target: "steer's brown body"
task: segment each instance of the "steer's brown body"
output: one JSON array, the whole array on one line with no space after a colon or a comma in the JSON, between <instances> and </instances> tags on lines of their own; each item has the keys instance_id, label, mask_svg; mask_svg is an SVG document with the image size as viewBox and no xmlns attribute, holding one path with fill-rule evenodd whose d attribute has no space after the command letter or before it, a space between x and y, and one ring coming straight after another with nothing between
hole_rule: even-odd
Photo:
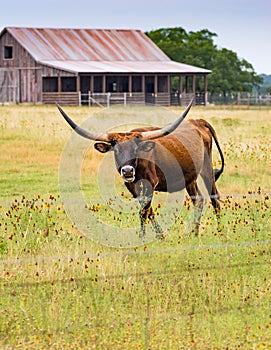
<instances>
[{"instance_id":1,"label":"steer's brown body","mask_svg":"<svg viewBox=\"0 0 271 350\"><path fill-rule=\"evenodd\" d=\"M133 196L138 199L141 205L140 217L141 221L141 235L144 236L147 219L151 221L158 237L163 235L162 230L156 221L151 206L153 191L175 192L185 188L195 205L194 226L194 231L197 235L203 206L203 199L197 184L197 178L201 175L210 195L212 203L218 218L220 209L219 202L219 197L215 182L223 171L224 165L224 159L214 130L211 125L202 119L183 121L191 106L192 101L181 117L170 126L161 129L150 127L138 128L126 133L111 133L100 135L93 134L83 130L75 124L71 120L59 106L58 107L63 116L77 133L84 137L101 142L95 143L95 148L103 153L113 150L117 169L123 178L126 186ZM215 142L221 157L222 164L220 170L212 170L212 142L213 138Z\"/></svg>"}]
</instances>

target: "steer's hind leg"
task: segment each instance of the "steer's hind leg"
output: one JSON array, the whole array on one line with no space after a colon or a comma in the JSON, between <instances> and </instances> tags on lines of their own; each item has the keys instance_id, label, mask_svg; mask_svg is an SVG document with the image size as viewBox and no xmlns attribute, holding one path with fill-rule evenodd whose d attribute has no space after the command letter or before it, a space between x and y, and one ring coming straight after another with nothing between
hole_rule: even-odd
<instances>
[{"instance_id":1,"label":"steer's hind leg","mask_svg":"<svg viewBox=\"0 0 271 350\"><path fill-rule=\"evenodd\" d=\"M214 178L211 185L211 190L209 193L212 205L214 209L216 216L219 229L221 229L220 216L220 206L219 199L220 197L215 183ZM204 179L204 176L203 178L207 188L207 183L208 179Z\"/></svg>"},{"instance_id":2,"label":"steer's hind leg","mask_svg":"<svg viewBox=\"0 0 271 350\"><path fill-rule=\"evenodd\" d=\"M215 212L217 218L218 226L220 226L220 207L219 198L220 198L216 185L214 172L212 168L210 163L206 160L204 168L201 175L210 196L211 202Z\"/></svg>"},{"instance_id":3,"label":"steer's hind leg","mask_svg":"<svg viewBox=\"0 0 271 350\"><path fill-rule=\"evenodd\" d=\"M193 226L192 233L194 233L197 237L199 233L200 222L202 214L203 208L203 204L204 200L202 195L197 185L196 180L186 187L186 188L189 195L192 200L194 207Z\"/></svg>"}]
</instances>

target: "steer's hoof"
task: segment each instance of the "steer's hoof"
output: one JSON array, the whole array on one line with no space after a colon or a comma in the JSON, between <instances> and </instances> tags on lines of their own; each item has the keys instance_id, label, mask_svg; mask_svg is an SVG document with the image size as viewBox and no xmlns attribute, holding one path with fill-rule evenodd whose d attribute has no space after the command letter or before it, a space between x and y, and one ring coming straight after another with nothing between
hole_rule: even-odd
<instances>
[{"instance_id":1,"label":"steer's hoof","mask_svg":"<svg viewBox=\"0 0 271 350\"><path fill-rule=\"evenodd\" d=\"M165 235L161 227L157 224L156 225L155 230L156 234L155 238L161 240L165 239Z\"/></svg>"},{"instance_id":2,"label":"steer's hoof","mask_svg":"<svg viewBox=\"0 0 271 350\"><path fill-rule=\"evenodd\" d=\"M146 231L145 230L141 230L139 233L139 237L140 239L144 239L146 235Z\"/></svg>"},{"instance_id":3,"label":"steer's hoof","mask_svg":"<svg viewBox=\"0 0 271 350\"><path fill-rule=\"evenodd\" d=\"M199 236L199 227L196 227L192 229L191 234L192 235L193 235L197 237Z\"/></svg>"},{"instance_id":4,"label":"steer's hoof","mask_svg":"<svg viewBox=\"0 0 271 350\"><path fill-rule=\"evenodd\" d=\"M155 238L162 241L163 240L165 239L165 234L163 232L159 232L158 234L157 232Z\"/></svg>"}]
</instances>

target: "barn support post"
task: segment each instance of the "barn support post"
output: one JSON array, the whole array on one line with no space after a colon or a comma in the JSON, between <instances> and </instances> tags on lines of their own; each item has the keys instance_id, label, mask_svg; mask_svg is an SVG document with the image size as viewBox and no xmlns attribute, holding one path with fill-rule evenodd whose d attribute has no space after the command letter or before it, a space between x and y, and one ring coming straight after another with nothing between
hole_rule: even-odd
<instances>
[{"instance_id":1,"label":"barn support post","mask_svg":"<svg viewBox=\"0 0 271 350\"><path fill-rule=\"evenodd\" d=\"M76 77L76 91L78 94L78 105L81 106L82 102L82 100L80 88L80 78L78 74Z\"/></svg>"},{"instance_id":2,"label":"barn support post","mask_svg":"<svg viewBox=\"0 0 271 350\"><path fill-rule=\"evenodd\" d=\"M196 82L195 75L192 75L192 92L195 97L196 94Z\"/></svg>"},{"instance_id":3,"label":"barn support post","mask_svg":"<svg viewBox=\"0 0 271 350\"><path fill-rule=\"evenodd\" d=\"M179 93L180 101L180 105L182 105L182 101L183 87L183 77L181 74L179 77Z\"/></svg>"},{"instance_id":4,"label":"barn support post","mask_svg":"<svg viewBox=\"0 0 271 350\"><path fill-rule=\"evenodd\" d=\"M58 77L58 92L61 92L61 78L59 74Z\"/></svg>"},{"instance_id":5,"label":"barn support post","mask_svg":"<svg viewBox=\"0 0 271 350\"><path fill-rule=\"evenodd\" d=\"M170 100L171 86L171 82L170 75L167 75L167 92L169 95L169 102Z\"/></svg>"},{"instance_id":6,"label":"barn support post","mask_svg":"<svg viewBox=\"0 0 271 350\"><path fill-rule=\"evenodd\" d=\"M145 75L142 75L142 85L141 89L144 95L145 95Z\"/></svg>"},{"instance_id":7,"label":"barn support post","mask_svg":"<svg viewBox=\"0 0 271 350\"><path fill-rule=\"evenodd\" d=\"M208 102L208 98L207 89L208 85L207 84L207 75L204 75L204 105L206 106Z\"/></svg>"},{"instance_id":8,"label":"barn support post","mask_svg":"<svg viewBox=\"0 0 271 350\"><path fill-rule=\"evenodd\" d=\"M129 75L128 80L128 91L131 95L132 91L132 77L133 76Z\"/></svg>"},{"instance_id":9,"label":"barn support post","mask_svg":"<svg viewBox=\"0 0 271 350\"><path fill-rule=\"evenodd\" d=\"M92 74L90 77L90 92L93 92L94 90L94 77Z\"/></svg>"},{"instance_id":10,"label":"barn support post","mask_svg":"<svg viewBox=\"0 0 271 350\"><path fill-rule=\"evenodd\" d=\"M102 92L105 93L106 93L106 77L104 74L102 77Z\"/></svg>"},{"instance_id":11,"label":"barn support post","mask_svg":"<svg viewBox=\"0 0 271 350\"><path fill-rule=\"evenodd\" d=\"M158 77L156 74L154 77L154 93L155 101L158 95Z\"/></svg>"}]
</instances>

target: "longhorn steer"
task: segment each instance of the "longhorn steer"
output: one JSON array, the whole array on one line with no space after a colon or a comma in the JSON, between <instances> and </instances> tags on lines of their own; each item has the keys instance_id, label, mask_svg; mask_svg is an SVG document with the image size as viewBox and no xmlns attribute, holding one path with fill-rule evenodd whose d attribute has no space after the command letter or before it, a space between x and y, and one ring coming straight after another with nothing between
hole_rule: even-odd
<instances>
[{"instance_id":1,"label":"longhorn steer","mask_svg":"<svg viewBox=\"0 0 271 350\"><path fill-rule=\"evenodd\" d=\"M183 113L175 122L163 128L145 127L134 129L126 133L111 133L99 134L85 130L74 123L58 104L56 104L61 114L72 128L81 136L88 139L97 141L94 146L97 151L104 153L113 150L117 169L123 179L126 186L133 196L138 199L141 206L140 214L141 226L141 237L145 235L145 226L149 218L155 230L157 239L164 236L161 228L155 219L151 204L154 191L169 192L174 192L186 189L194 204L194 234L198 234L203 205L203 198L197 184L198 175L201 175L209 193L218 221L220 216L219 196L215 182L223 172L224 166L224 159L214 128L203 119L183 121L192 106L193 99ZM217 170L212 169L212 139L214 139L221 158L221 168Z\"/></svg>"}]
</instances>

